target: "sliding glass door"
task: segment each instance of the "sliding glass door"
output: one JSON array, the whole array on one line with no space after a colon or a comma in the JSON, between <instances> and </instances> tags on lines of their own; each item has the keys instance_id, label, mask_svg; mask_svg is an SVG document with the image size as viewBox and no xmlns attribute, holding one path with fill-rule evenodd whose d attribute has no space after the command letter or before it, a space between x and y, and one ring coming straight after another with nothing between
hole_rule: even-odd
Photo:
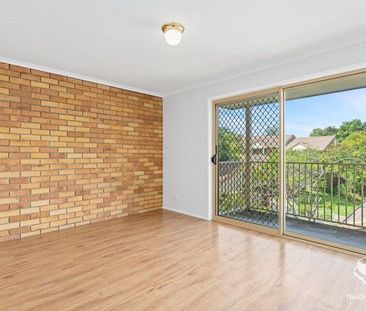
<instances>
[{"instance_id":1,"label":"sliding glass door","mask_svg":"<svg viewBox=\"0 0 366 311\"><path fill-rule=\"evenodd\" d=\"M366 72L341 76L282 88L278 90L237 97L215 102L214 136L215 154L213 158L215 197L214 219L267 231L342 248L366 254Z\"/></svg>"},{"instance_id":2,"label":"sliding glass door","mask_svg":"<svg viewBox=\"0 0 366 311\"><path fill-rule=\"evenodd\" d=\"M279 196L280 192L279 185L279 128L280 124L279 105L279 92L246 98L228 103L216 105L217 160L217 215L223 217L240 221L251 224L277 229L279 228Z\"/></svg>"},{"instance_id":3,"label":"sliding glass door","mask_svg":"<svg viewBox=\"0 0 366 311\"><path fill-rule=\"evenodd\" d=\"M285 106L286 110L284 122L287 141L285 148L286 152L286 199L284 208L286 213L285 233L338 246L366 250L366 74L357 74L285 89Z\"/></svg>"}]
</instances>

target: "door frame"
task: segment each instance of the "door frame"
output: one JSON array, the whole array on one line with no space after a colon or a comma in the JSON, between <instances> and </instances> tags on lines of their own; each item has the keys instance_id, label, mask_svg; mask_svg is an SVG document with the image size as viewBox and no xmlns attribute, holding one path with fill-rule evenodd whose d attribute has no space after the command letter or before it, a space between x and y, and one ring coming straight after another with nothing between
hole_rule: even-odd
<instances>
[{"instance_id":1,"label":"door frame","mask_svg":"<svg viewBox=\"0 0 366 311\"><path fill-rule=\"evenodd\" d=\"M213 179L212 184L212 218L213 220L242 227L248 229L252 229L261 232L277 236L281 235L283 223L281 213L281 209L279 207L278 215L279 217L278 222L279 224L278 229L272 228L257 224L242 221L218 215L218 168L217 170L218 164L212 166L212 175ZM212 155L217 154L218 138L218 125L217 112L218 106L227 105L240 101L250 99L254 97L259 97L259 96L277 93L280 99L279 106L279 118L282 112L281 103L282 100L281 95L281 88L272 88L270 89L266 89L262 91L247 93L242 95L216 100L212 101L213 112L212 115L212 137L213 141L212 146ZM281 153L281 144L283 144L281 129L281 119L280 122L280 155ZM282 188L281 190L282 181L280 184L280 197L279 199L280 207L282 206L281 198ZM279 176L279 180L282 180L282 169L280 166Z\"/></svg>"},{"instance_id":2,"label":"door frame","mask_svg":"<svg viewBox=\"0 0 366 311\"><path fill-rule=\"evenodd\" d=\"M279 104L280 122L280 144L279 142L280 164L279 181L280 185L279 210L279 229L270 228L260 225L245 222L217 215L218 175L217 165L214 165L210 162L212 173L212 220L219 222L237 226L255 231L269 234L291 240L300 241L309 244L353 255L366 255L366 250L328 241L318 239L307 236L285 231L285 181L286 167L285 148L284 144L285 138L285 130L284 126L285 116L285 100L284 95L286 90L297 87L319 82L365 73L366 73L366 68L360 69L334 74L279 86L233 96L216 99L211 101L212 117L212 144L211 156L216 154L218 141L217 124L217 109L219 105L229 104L237 101L251 98L257 96L278 92L280 100Z\"/></svg>"}]
</instances>

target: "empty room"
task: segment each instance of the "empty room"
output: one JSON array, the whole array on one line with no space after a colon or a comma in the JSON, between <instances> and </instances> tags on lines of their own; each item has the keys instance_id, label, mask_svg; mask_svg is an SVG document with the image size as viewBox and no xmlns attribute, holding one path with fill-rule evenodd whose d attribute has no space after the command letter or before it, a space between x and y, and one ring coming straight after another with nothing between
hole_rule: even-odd
<instances>
[{"instance_id":1,"label":"empty room","mask_svg":"<svg viewBox=\"0 0 366 311\"><path fill-rule=\"evenodd\" d=\"M0 0L0 310L133 310L239 310L366 310L366 2L362 0L257 0L201 0L197 1L155 0L76 0L53 1Z\"/></svg>"}]
</instances>

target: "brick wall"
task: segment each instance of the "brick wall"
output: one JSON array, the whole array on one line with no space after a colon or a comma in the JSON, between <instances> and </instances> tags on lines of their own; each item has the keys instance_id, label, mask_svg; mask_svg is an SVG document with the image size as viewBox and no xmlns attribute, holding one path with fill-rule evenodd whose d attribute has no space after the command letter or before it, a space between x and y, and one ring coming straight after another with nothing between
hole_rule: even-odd
<instances>
[{"instance_id":1,"label":"brick wall","mask_svg":"<svg viewBox=\"0 0 366 311\"><path fill-rule=\"evenodd\" d=\"M162 102L161 98L26 68L0 63L0 240L14 239L78 226L104 220L161 208L162 204Z\"/></svg>"}]
</instances>

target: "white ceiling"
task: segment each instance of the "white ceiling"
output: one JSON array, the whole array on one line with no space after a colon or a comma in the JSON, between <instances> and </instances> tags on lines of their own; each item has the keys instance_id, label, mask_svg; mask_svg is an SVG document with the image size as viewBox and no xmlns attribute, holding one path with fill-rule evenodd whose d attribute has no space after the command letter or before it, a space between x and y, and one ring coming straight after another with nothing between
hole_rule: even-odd
<instances>
[{"instance_id":1,"label":"white ceiling","mask_svg":"<svg viewBox=\"0 0 366 311\"><path fill-rule=\"evenodd\" d=\"M56 71L61 71L156 94L165 95L196 87L234 76L302 58L366 40L366 0L179 0L64 0L60 1L40 0L0 0L0 58L41 66ZM175 47L166 44L160 26L167 21L177 21L183 23L186 28L181 44Z\"/></svg>"}]
</instances>

